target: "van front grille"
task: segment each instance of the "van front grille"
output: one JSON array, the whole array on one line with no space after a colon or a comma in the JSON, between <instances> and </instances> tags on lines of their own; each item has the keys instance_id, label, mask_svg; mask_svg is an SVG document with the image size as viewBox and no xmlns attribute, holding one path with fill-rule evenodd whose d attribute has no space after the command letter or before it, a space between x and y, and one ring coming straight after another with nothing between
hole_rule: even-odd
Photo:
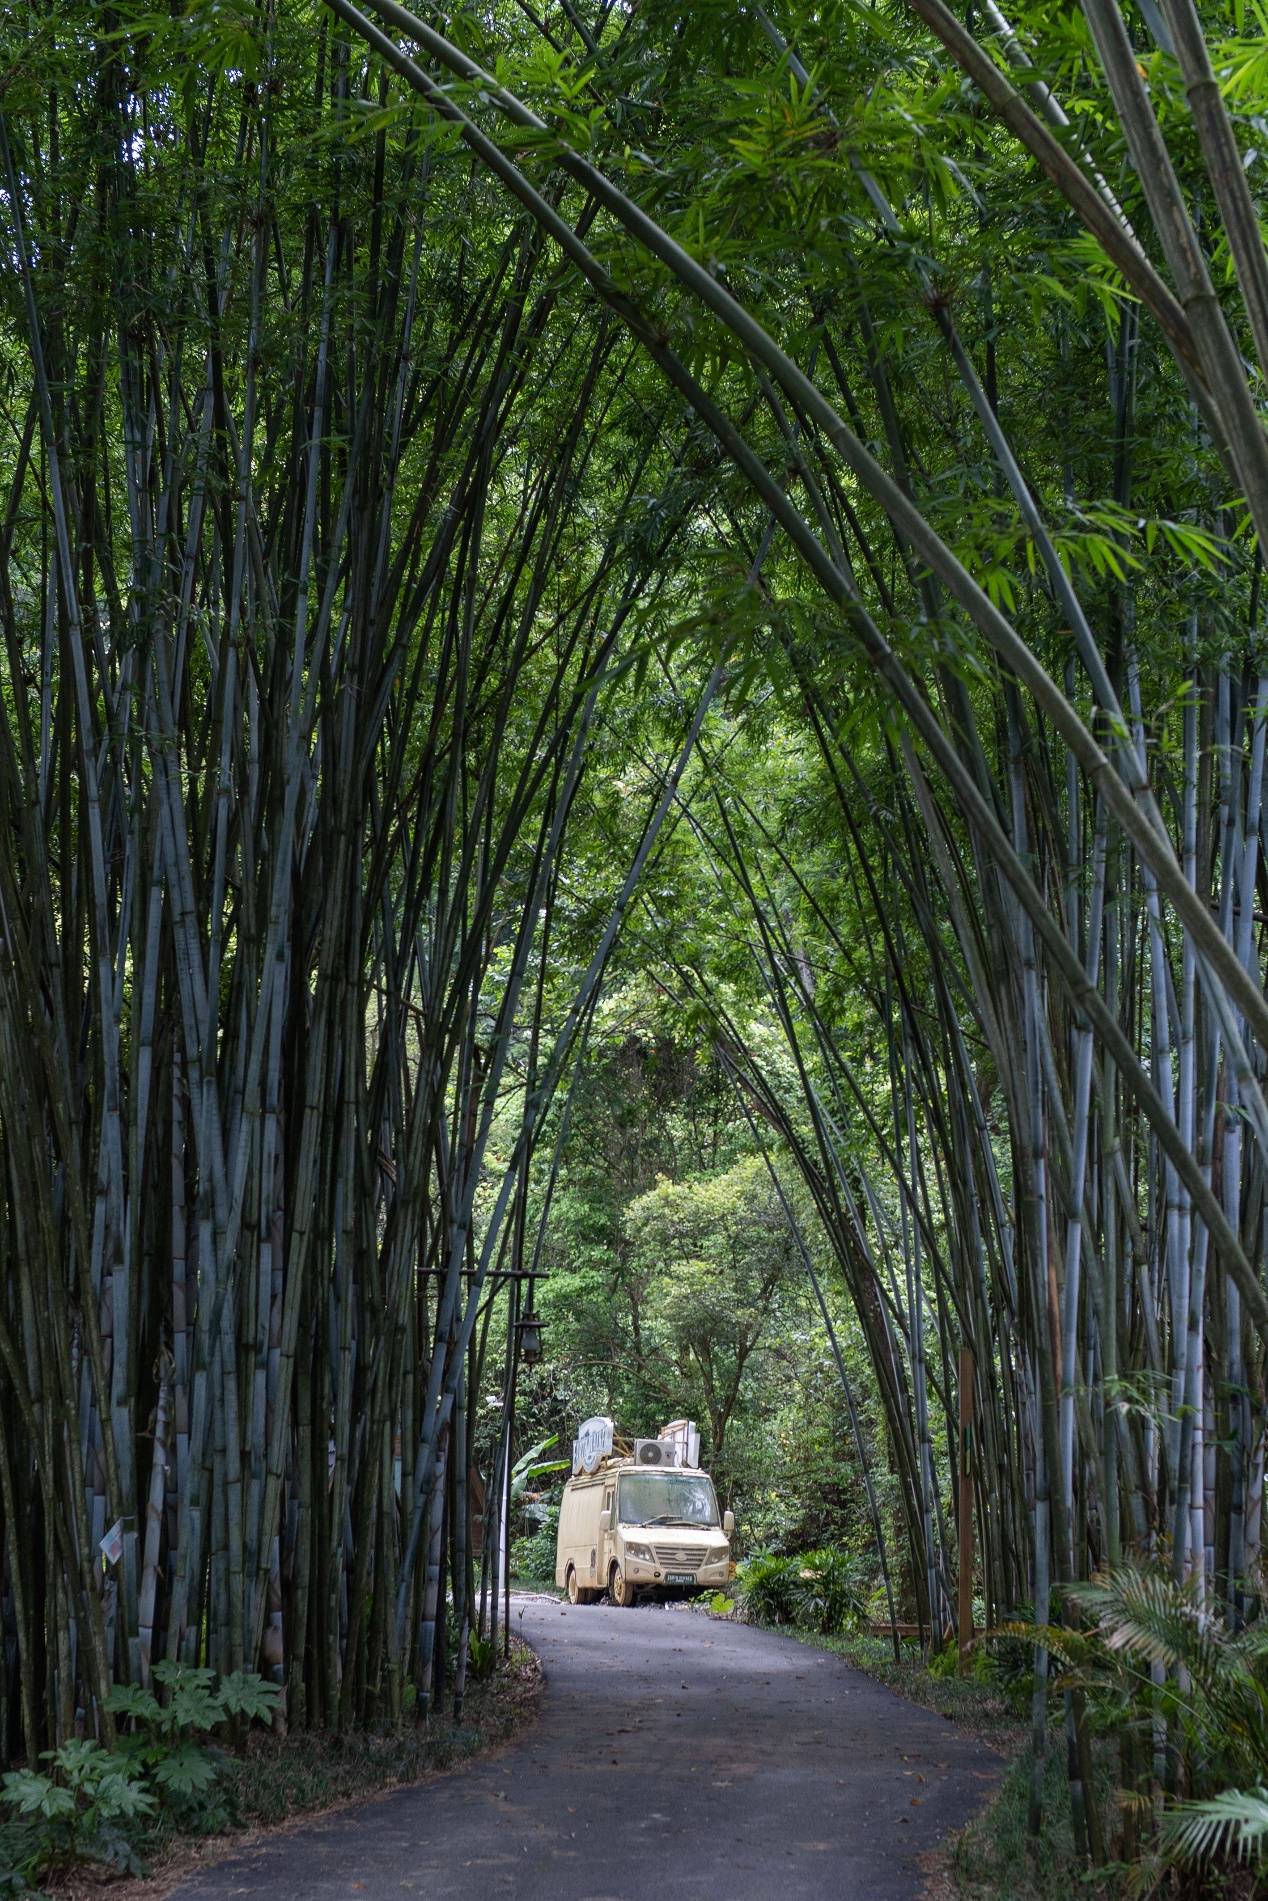
<instances>
[{"instance_id":1,"label":"van front grille","mask_svg":"<svg viewBox=\"0 0 1268 1901\"><path fill-rule=\"evenodd\" d=\"M697 1570L704 1555L697 1547L685 1548L657 1545L653 1547L656 1562L663 1568L677 1570Z\"/></svg>"}]
</instances>

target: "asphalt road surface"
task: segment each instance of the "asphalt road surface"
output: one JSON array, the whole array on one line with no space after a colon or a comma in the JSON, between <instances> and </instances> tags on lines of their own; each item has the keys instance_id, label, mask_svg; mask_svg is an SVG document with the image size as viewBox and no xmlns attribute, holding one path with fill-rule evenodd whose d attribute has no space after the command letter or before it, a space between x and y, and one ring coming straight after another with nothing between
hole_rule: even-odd
<instances>
[{"instance_id":1,"label":"asphalt road surface","mask_svg":"<svg viewBox=\"0 0 1268 1901\"><path fill-rule=\"evenodd\" d=\"M655 1607L575 1607L539 1598L513 1600L512 1619L541 1657L546 1677L539 1717L506 1746L467 1765L314 1822L287 1829L205 1870L175 1890L178 1901L223 1901L259 1895L303 1901L486 1901L821 1901L908 1901L922 1893L921 1857L983 1805L1001 1765L994 1753L938 1717L901 1700L833 1656L776 1634Z\"/></svg>"}]
</instances>

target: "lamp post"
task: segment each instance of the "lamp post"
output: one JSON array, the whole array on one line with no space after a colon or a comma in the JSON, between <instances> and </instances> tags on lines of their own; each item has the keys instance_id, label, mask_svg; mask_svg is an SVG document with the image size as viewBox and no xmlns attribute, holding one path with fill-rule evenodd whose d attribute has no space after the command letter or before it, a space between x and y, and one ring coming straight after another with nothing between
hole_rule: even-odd
<instances>
[{"instance_id":1,"label":"lamp post","mask_svg":"<svg viewBox=\"0 0 1268 1901\"><path fill-rule=\"evenodd\" d=\"M505 1446L500 1510L499 1559L501 1594L503 1601L503 1655L509 1655L510 1575L509 1571L510 1517L510 1480L514 1435L518 1374L521 1365L531 1368L540 1362L542 1355L542 1322L533 1309L533 1276L529 1275L525 1311L518 1313L521 1283L518 1276L512 1276L512 1314L510 1340L511 1347L506 1412L504 1424Z\"/></svg>"},{"instance_id":2,"label":"lamp post","mask_svg":"<svg viewBox=\"0 0 1268 1901\"><path fill-rule=\"evenodd\" d=\"M529 1310L518 1320L519 1344L519 1357L522 1364L530 1368L538 1364L542 1356L541 1321L531 1309L531 1291Z\"/></svg>"}]
</instances>

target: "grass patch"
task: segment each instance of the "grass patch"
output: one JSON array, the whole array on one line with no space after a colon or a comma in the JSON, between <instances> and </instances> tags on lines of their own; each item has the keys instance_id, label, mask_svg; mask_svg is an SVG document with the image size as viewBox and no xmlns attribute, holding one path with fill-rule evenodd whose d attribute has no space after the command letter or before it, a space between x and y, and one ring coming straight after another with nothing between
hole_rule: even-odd
<instances>
[{"instance_id":1,"label":"grass patch","mask_svg":"<svg viewBox=\"0 0 1268 1901\"><path fill-rule=\"evenodd\" d=\"M1037 1844L1027 1832L1032 1759L1028 1749L1009 1765L989 1806L954 1839L942 1858L944 1876L955 1901L1069 1901L1071 1895L1105 1901L1124 1892L1121 1866L1091 1871L1076 1853L1065 1762L1065 1738L1062 1723L1053 1721L1044 1768L1042 1822ZM1102 1802L1110 1781L1106 1774Z\"/></svg>"}]
</instances>

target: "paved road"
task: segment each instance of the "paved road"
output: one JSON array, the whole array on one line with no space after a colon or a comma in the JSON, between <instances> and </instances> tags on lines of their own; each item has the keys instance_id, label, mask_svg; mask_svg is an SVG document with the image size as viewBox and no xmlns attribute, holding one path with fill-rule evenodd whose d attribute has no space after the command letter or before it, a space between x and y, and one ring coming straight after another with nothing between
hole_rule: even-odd
<instances>
[{"instance_id":1,"label":"paved road","mask_svg":"<svg viewBox=\"0 0 1268 1901\"><path fill-rule=\"evenodd\" d=\"M922 1890L918 1858L981 1806L999 1769L998 1757L945 1720L902 1701L839 1660L789 1638L650 1606L627 1610L517 1599L512 1616L542 1658L546 1679L539 1718L506 1747L463 1767L271 1838L208 1869L175 1891L180 1901L266 1896L272 1901L407 1901L477 1901L504 1896L520 1901L907 1901Z\"/></svg>"}]
</instances>

